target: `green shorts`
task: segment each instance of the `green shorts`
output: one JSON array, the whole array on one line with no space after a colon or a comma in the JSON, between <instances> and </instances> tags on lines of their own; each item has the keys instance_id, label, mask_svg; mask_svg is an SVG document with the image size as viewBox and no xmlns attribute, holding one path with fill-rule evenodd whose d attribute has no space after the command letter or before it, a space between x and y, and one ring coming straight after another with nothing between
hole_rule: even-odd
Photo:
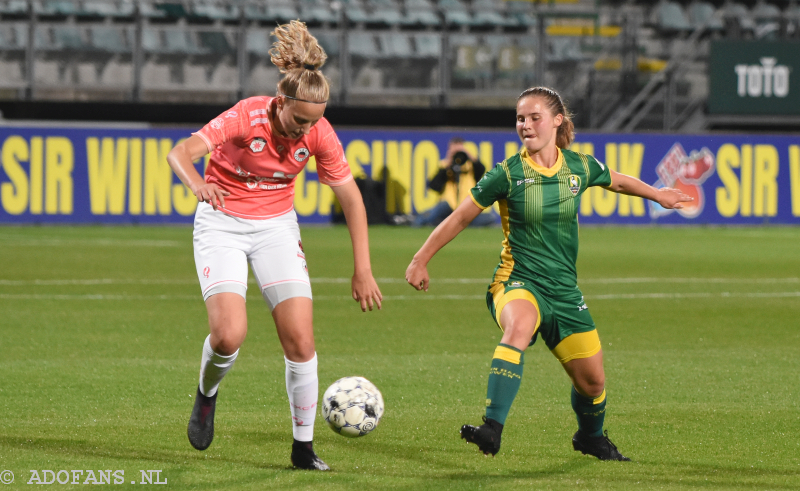
<instances>
[{"instance_id":1,"label":"green shorts","mask_svg":"<svg viewBox=\"0 0 800 491\"><path fill-rule=\"evenodd\" d=\"M503 282L496 282L489 285L486 298L490 313L501 330L500 316L505 305L512 300L522 299L531 302L539 313L538 319L530 345L534 344L540 332L546 345L562 364L574 359L591 357L601 350L601 346L594 322L583 299L582 293L576 288L573 293L556 297L545 295L531 283L517 280L510 280Z\"/></svg>"}]
</instances>

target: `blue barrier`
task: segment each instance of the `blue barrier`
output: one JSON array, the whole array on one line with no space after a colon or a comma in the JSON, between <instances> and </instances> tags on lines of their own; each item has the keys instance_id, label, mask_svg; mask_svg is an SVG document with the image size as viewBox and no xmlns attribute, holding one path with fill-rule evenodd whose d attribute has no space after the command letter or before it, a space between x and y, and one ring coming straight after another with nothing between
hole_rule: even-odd
<instances>
[{"instance_id":1,"label":"blue barrier","mask_svg":"<svg viewBox=\"0 0 800 491\"><path fill-rule=\"evenodd\" d=\"M191 223L197 199L175 178L164 157L176 142L191 135L189 130L28 127L0 127L0 223ZM692 206L680 211L665 210L652 203L594 188L582 196L579 214L581 223L652 224L750 224L773 223L800 224L800 136L608 134L578 134L573 150L591 154L616 171L638 177L648 184L680 188L696 198ZM387 175L387 210L391 213L412 213L425 211L435 205L439 196L426 189L426 180L433 175L452 135L464 137L468 150L478 156L487 167L518 151L520 142L512 130L483 132L358 130L337 131L354 174L381 179ZM301 223L324 223L330 220L334 193L318 182L313 159L296 181L295 207ZM195 163L200 172L205 162Z\"/></svg>"}]
</instances>

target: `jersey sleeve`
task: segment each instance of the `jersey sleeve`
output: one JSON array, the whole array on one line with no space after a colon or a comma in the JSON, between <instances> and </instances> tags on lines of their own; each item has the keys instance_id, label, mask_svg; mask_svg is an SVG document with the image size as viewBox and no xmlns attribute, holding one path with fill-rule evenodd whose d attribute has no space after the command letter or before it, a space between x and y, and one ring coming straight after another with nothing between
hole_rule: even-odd
<instances>
[{"instance_id":1,"label":"jersey sleeve","mask_svg":"<svg viewBox=\"0 0 800 491\"><path fill-rule=\"evenodd\" d=\"M480 208L485 209L491 206L494 202L507 197L510 186L508 177L504 166L500 164L484 174L484 175L471 190L471 196L473 200Z\"/></svg>"},{"instance_id":2,"label":"jersey sleeve","mask_svg":"<svg viewBox=\"0 0 800 491\"><path fill-rule=\"evenodd\" d=\"M318 126L318 135L316 148L312 153L315 157L319 182L332 186L339 186L353 179L349 165L345 157L342 145L335 132L328 122L324 119L319 121Z\"/></svg>"},{"instance_id":3,"label":"jersey sleeve","mask_svg":"<svg viewBox=\"0 0 800 491\"><path fill-rule=\"evenodd\" d=\"M611 180L610 169L604 164L600 162L594 157L590 155L587 155L588 161L588 187L597 186L607 187L611 185Z\"/></svg>"},{"instance_id":4,"label":"jersey sleeve","mask_svg":"<svg viewBox=\"0 0 800 491\"><path fill-rule=\"evenodd\" d=\"M206 144L210 152L226 142L238 137L244 138L249 126L244 125L245 110L244 101L240 101L235 106L219 115L218 117L212 120L201 129L193 134L201 138Z\"/></svg>"}]
</instances>

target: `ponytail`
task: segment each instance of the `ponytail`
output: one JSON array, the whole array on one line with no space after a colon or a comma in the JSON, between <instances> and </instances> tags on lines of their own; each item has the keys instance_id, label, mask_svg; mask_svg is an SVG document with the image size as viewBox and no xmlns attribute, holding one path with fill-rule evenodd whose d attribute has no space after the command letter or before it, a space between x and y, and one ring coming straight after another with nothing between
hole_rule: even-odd
<instances>
[{"instance_id":1,"label":"ponytail","mask_svg":"<svg viewBox=\"0 0 800 491\"><path fill-rule=\"evenodd\" d=\"M311 35L303 22L293 20L287 24L279 25L272 33L277 39L269 53L272 62L284 76L277 86L278 92L292 99L315 103L326 103L330 94L329 83L319 69L327 61L327 56L315 37Z\"/></svg>"}]
</instances>

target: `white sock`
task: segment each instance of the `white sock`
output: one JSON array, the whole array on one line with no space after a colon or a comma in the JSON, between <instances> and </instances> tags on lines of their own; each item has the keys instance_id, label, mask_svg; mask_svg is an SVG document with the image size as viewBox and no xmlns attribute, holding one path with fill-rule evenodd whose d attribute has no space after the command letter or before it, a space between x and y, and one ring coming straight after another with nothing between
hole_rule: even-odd
<instances>
[{"instance_id":1,"label":"white sock","mask_svg":"<svg viewBox=\"0 0 800 491\"><path fill-rule=\"evenodd\" d=\"M286 384L293 422L293 436L296 441L309 442L313 440L314 423L316 414L318 394L317 359L316 352L312 359L303 363L294 362L285 358L286 370Z\"/></svg>"},{"instance_id":2,"label":"white sock","mask_svg":"<svg viewBox=\"0 0 800 491\"><path fill-rule=\"evenodd\" d=\"M224 376L232 367L238 354L239 349L231 355L227 356L219 355L210 347L210 334L206 339L203 348L199 385L201 393L208 397L212 397L217 391L219 385Z\"/></svg>"}]
</instances>

